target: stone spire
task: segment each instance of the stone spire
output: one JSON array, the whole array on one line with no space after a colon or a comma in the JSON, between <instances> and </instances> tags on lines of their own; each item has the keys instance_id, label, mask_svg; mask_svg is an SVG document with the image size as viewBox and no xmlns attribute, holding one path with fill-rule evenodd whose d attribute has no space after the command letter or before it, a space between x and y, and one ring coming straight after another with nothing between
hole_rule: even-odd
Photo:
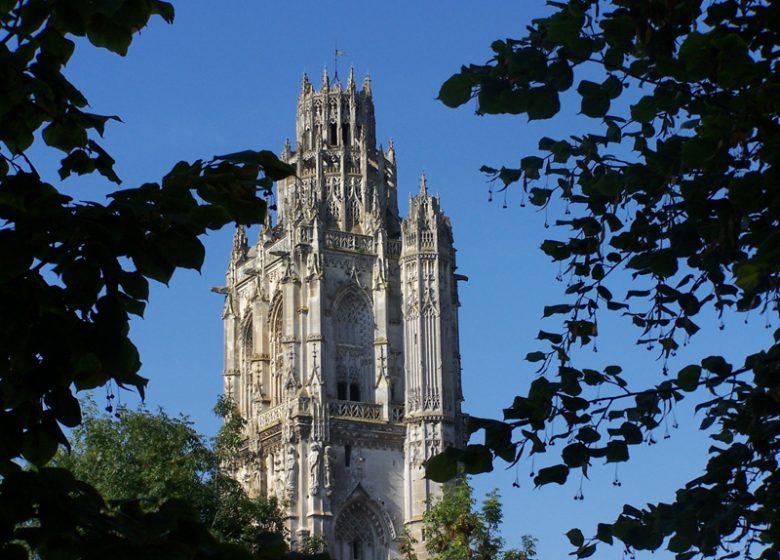
<instances>
[{"instance_id":1,"label":"stone spire","mask_svg":"<svg viewBox=\"0 0 780 560\"><path fill-rule=\"evenodd\" d=\"M347 89L351 92L355 90L356 86L355 81L354 66L351 66L348 78Z\"/></svg>"},{"instance_id":2,"label":"stone spire","mask_svg":"<svg viewBox=\"0 0 780 560\"><path fill-rule=\"evenodd\" d=\"M325 65L323 70L322 89L327 90L329 87L329 78L328 74L327 65Z\"/></svg>"}]
</instances>

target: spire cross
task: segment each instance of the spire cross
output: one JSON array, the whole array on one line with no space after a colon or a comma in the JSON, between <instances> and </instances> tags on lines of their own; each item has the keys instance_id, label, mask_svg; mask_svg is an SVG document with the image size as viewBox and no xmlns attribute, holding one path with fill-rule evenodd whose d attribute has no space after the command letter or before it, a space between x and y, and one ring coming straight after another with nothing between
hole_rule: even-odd
<instances>
[{"instance_id":1,"label":"spire cross","mask_svg":"<svg viewBox=\"0 0 780 560\"><path fill-rule=\"evenodd\" d=\"M334 51L334 83L338 81L338 58L341 56L345 56L346 54L345 52L339 49L336 44Z\"/></svg>"}]
</instances>

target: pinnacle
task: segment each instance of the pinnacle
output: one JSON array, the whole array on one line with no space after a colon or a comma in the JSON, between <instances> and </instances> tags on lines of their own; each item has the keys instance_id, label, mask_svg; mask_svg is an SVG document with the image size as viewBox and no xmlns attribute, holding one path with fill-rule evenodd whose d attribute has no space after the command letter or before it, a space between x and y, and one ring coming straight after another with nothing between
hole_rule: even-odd
<instances>
[{"instance_id":1,"label":"pinnacle","mask_svg":"<svg viewBox=\"0 0 780 560\"><path fill-rule=\"evenodd\" d=\"M421 175L420 180L420 190L419 195L422 196L427 196L428 193L427 188L427 183L425 174L424 171Z\"/></svg>"},{"instance_id":2,"label":"pinnacle","mask_svg":"<svg viewBox=\"0 0 780 560\"><path fill-rule=\"evenodd\" d=\"M329 86L329 78L328 74L327 65L324 66L323 75L322 89L327 89Z\"/></svg>"},{"instance_id":3,"label":"pinnacle","mask_svg":"<svg viewBox=\"0 0 780 560\"><path fill-rule=\"evenodd\" d=\"M352 90L355 89L355 83L354 66L351 66L350 69L348 80L348 89Z\"/></svg>"},{"instance_id":4,"label":"pinnacle","mask_svg":"<svg viewBox=\"0 0 780 560\"><path fill-rule=\"evenodd\" d=\"M367 94L371 96L371 78L369 73L367 73L363 81L362 87L362 91Z\"/></svg>"}]
</instances>

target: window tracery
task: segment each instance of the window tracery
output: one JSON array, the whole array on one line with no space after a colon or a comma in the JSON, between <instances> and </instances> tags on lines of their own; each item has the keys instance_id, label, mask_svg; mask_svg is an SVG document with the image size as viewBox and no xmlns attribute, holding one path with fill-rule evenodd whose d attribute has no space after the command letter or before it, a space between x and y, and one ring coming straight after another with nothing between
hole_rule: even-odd
<instances>
[{"instance_id":1,"label":"window tracery","mask_svg":"<svg viewBox=\"0 0 780 560\"><path fill-rule=\"evenodd\" d=\"M284 368L284 352L282 343L283 327L283 317L281 299L279 299L273 307L270 317L270 342L269 346L271 361L271 381L270 379L272 407L282 401L283 387L283 383L282 376Z\"/></svg>"},{"instance_id":2,"label":"window tracery","mask_svg":"<svg viewBox=\"0 0 780 560\"><path fill-rule=\"evenodd\" d=\"M337 386L337 399L373 402L373 358L374 320L372 311L367 302L353 291L340 300L334 316L337 354L336 358Z\"/></svg>"}]
</instances>

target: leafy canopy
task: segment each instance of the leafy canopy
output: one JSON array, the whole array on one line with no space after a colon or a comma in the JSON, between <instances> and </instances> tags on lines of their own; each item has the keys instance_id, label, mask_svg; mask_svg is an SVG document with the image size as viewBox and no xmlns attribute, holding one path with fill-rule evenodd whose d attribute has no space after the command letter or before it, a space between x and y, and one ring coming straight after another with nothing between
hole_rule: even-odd
<instances>
[{"instance_id":1,"label":"leafy canopy","mask_svg":"<svg viewBox=\"0 0 780 560\"><path fill-rule=\"evenodd\" d=\"M565 440L559 462L538 471L536 485L564 484L574 470L586 476L593 459L627 462L631 447L647 442L678 401L693 397L714 440L704 474L677 491L674 502L625 507L615 522L599 524L594 535L586 539L579 529L568 534L579 558L592 556L599 542L621 541L631 550L669 549L681 560L696 556L776 558L780 552L780 476L777 469L780 446L780 329L766 348L733 364L715 353L666 376L627 376L617 363L598 370L579 367L571 355L575 345L596 346L599 313L605 310L623 314L638 330L638 344L659 349L664 365L684 342L712 324L700 321L704 313L731 311L777 320L780 255L780 3L757 0L667 1L651 0L549 2L552 15L533 21L521 38L494 41L492 59L485 64L464 66L441 86L439 99L452 108L475 99L477 114L524 114L530 119L555 119L563 99L574 99L588 132L563 138L540 138L538 153L523 156L518 167L482 168L504 188L521 188L538 208L558 200L570 210L554 223L562 232L540 246L571 277L562 302L544 308L544 317L561 317L560 328L537 334L544 346L527 356L541 375L505 409L503 421L472 419L471 430L485 433L485 444L447 452L429 464L428 475L438 481L453 475L459 461L471 472L490 471L495 456L511 463L526 455L544 453L555 439ZM635 288L622 295L616 291L621 274L631 276Z\"/></svg>"},{"instance_id":2,"label":"leafy canopy","mask_svg":"<svg viewBox=\"0 0 780 560\"><path fill-rule=\"evenodd\" d=\"M216 410L226 421L211 446L193 428L187 417L172 418L160 409L156 414L142 408L135 410L120 407L115 419L99 415L93 403L86 407L84 422L72 432L70 453L60 450L53 461L53 465L70 470L76 478L92 485L111 505L136 499L143 510L156 511L168 500L179 499L193 506L203 522L219 540L239 544L257 554L262 547L266 552L275 548L286 549L282 516L276 500L251 499L237 481L225 469L241 452L243 421L229 401L221 399Z\"/></svg>"},{"instance_id":3,"label":"leafy canopy","mask_svg":"<svg viewBox=\"0 0 780 560\"><path fill-rule=\"evenodd\" d=\"M62 72L76 48L77 40L124 55L138 32L156 15L171 23L175 14L171 4L160 0L0 0L0 297L0 558L27 558L30 552L41 558L145 557L188 558L241 555L237 549L218 544L198 521L197 513L181 502L169 501L156 512L146 512L129 503L117 514L108 510L95 489L59 469L45 467L61 445L69 445L61 427L75 427L82 423L82 412L73 392L109 384L135 388L143 395L146 380L139 373L141 359L129 336L129 315L143 316L151 280L167 283L177 268L200 269L205 251L198 236L229 223L261 223L267 206L261 195L269 193L273 182L294 172L269 151L248 151L175 164L162 181L111 191L103 202L76 201L39 175L29 149L36 142L61 153L59 181L72 181L85 174L98 174L109 184L120 185L112 156L99 144L109 122L119 122L119 116L91 113L86 96ZM18 461L24 460L40 469L23 471Z\"/></svg>"},{"instance_id":4,"label":"leafy canopy","mask_svg":"<svg viewBox=\"0 0 780 560\"><path fill-rule=\"evenodd\" d=\"M440 499L425 512L423 519L423 538L426 550L431 560L536 560L536 539L527 535L522 535L522 549L506 549L504 540L500 534L500 526L503 519L503 513L498 490L492 490L486 497L478 510L473 495L473 490L464 476L460 476L454 480L444 485ZM413 554L407 551L407 557ZM411 546L406 547L411 552Z\"/></svg>"}]
</instances>

